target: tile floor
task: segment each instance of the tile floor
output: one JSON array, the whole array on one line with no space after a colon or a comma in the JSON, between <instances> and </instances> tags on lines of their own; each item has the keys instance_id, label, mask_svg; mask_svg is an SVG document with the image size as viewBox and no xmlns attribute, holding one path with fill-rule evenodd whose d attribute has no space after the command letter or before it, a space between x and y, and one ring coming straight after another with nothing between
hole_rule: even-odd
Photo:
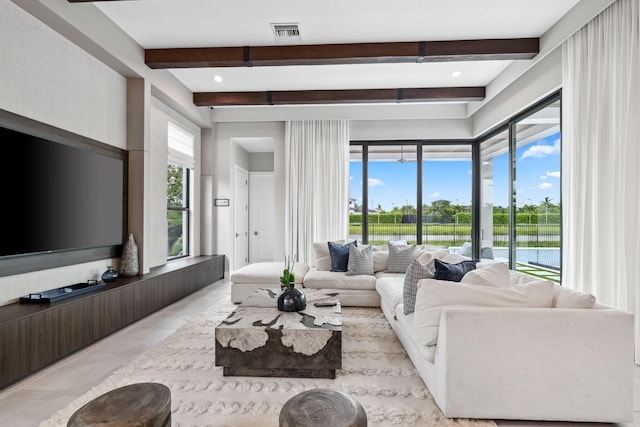
<instances>
[{"instance_id":1,"label":"tile floor","mask_svg":"<svg viewBox=\"0 0 640 427\"><path fill-rule=\"evenodd\" d=\"M229 280L221 280L181 300L65 359L0 392L0 426L25 427L37 426L71 401L85 393L92 387L100 383L114 371L171 334L188 319L198 314L229 294ZM609 424L548 423L497 421L501 427L529 426L566 427L613 425ZM635 423L619 425L625 427L640 426L640 366L635 369Z\"/></svg>"}]
</instances>

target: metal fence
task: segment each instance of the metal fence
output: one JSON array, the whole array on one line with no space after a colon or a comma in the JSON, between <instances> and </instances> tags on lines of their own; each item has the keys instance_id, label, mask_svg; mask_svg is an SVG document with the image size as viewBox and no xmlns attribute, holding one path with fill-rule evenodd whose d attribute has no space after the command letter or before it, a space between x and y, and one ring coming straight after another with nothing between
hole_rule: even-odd
<instances>
[{"instance_id":1,"label":"metal fence","mask_svg":"<svg viewBox=\"0 0 640 427\"><path fill-rule=\"evenodd\" d=\"M422 243L438 246L459 246L466 242L471 241L471 226L467 224L445 223L424 223L422 227ZM516 224L516 247L539 247L560 248L560 224ZM412 243L417 243L417 227L415 223L401 223L393 224L369 223L367 236L369 244L383 244L391 240L402 240ZM509 226L505 224L495 224L493 228L493 247L507 247L509 242ZM362 225L358 223L351 223L349 229L349 239L363 240Z\"/></svg>"}]
</instances>

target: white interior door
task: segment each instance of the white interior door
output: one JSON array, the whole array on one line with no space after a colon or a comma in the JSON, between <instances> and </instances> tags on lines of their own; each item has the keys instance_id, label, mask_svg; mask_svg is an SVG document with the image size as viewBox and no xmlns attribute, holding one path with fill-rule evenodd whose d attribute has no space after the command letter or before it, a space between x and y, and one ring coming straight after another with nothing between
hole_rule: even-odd
<instances>
[{"instance_id":1,"label":"white interior door","mask_svg":"<svg viewBox=\"0 0 640 427\"><path fill-rule=\"evenodd\" d=\"M248 219L248 171L235 164L234 181L234 192L235 196L234 211L234 265L236 270L248 264L249 256L248 233L249 220Z\"/></svg>"},{"instance_id":2,"label":"white interior door","mask_svg":"<svg viewBox=\"0 0 640 427\"><path fill-rule=\"evenodd\" d=\"M250 193L249 214L249 259L251 263L260 262L267 262L274 261L275 228L274 201L274 176L273 172L250 172L249 195Z\"/></svg>"}]
</instances>

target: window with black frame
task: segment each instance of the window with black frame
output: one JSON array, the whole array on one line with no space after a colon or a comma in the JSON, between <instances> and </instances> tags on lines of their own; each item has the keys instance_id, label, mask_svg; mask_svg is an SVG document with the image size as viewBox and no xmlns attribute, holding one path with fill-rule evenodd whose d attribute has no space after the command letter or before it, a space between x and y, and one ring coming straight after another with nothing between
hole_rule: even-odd
<instances>
[{"instance_id":1,"label":"window with black frame","mask_svg":"<svg viewBox=\"0 0 640 427\"><path fill-rule=\"evenodd\" d=\"M499 126L474 140L460 141L352 141L350 148L349 238L376 245L395 240L411 244L424 244L442 247L454 252L473 257L474 249L485 262L506 262L511 269L560 283L561 275L561 95L559 91L526 110L511 117Z\"/></svg>"},{"instance_id":2,"label":"window with black frame","mask_svg":"<svg viewBox=\"0 0 640 427\"><path fill-rule=\"evenodd\" d=\"M192 170L194 163L194 135L173 123L168 124L168 148L167 185L167 260L188 256L190 253L190 210Z\"/></svg>"}]
</instances>

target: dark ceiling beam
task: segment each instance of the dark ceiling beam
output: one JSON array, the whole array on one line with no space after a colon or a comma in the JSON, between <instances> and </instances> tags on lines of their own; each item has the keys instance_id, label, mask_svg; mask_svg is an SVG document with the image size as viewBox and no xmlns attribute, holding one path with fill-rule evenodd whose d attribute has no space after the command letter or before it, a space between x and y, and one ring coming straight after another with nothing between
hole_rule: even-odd
<instances>
[{"instance_id":1,"label":"dark ceiling beam","mask_svg":"<svg viewBox=\"0 0 640 427\"><path fill-rule=\"evenodd\" d=\"M145 63L151 68L157 69L168 68L229 67L256 66L313 65L427 62L532 59L539 51L539 38L516 38L514 39L492 39L412 42L342 44L224 47L149 49L145 50Z\"/></svg>"},{"instance_id":2,"label":"dark ceiling beam","mask_svg":"<svg viewBox=\"0 0 640 427\"><path fill-rule=\"evenodd\" d=\"M443 88L414 88L380 89L340 90L273 91L253 92L196 92L193 96L194 104L198 106L236 106L259 105L289 105L312 104L361 103L370 103L393 102L399 103L410 102L457 101L481 101L485 96L485 87L445 87Z\"/></svg>"}]
</instances>

